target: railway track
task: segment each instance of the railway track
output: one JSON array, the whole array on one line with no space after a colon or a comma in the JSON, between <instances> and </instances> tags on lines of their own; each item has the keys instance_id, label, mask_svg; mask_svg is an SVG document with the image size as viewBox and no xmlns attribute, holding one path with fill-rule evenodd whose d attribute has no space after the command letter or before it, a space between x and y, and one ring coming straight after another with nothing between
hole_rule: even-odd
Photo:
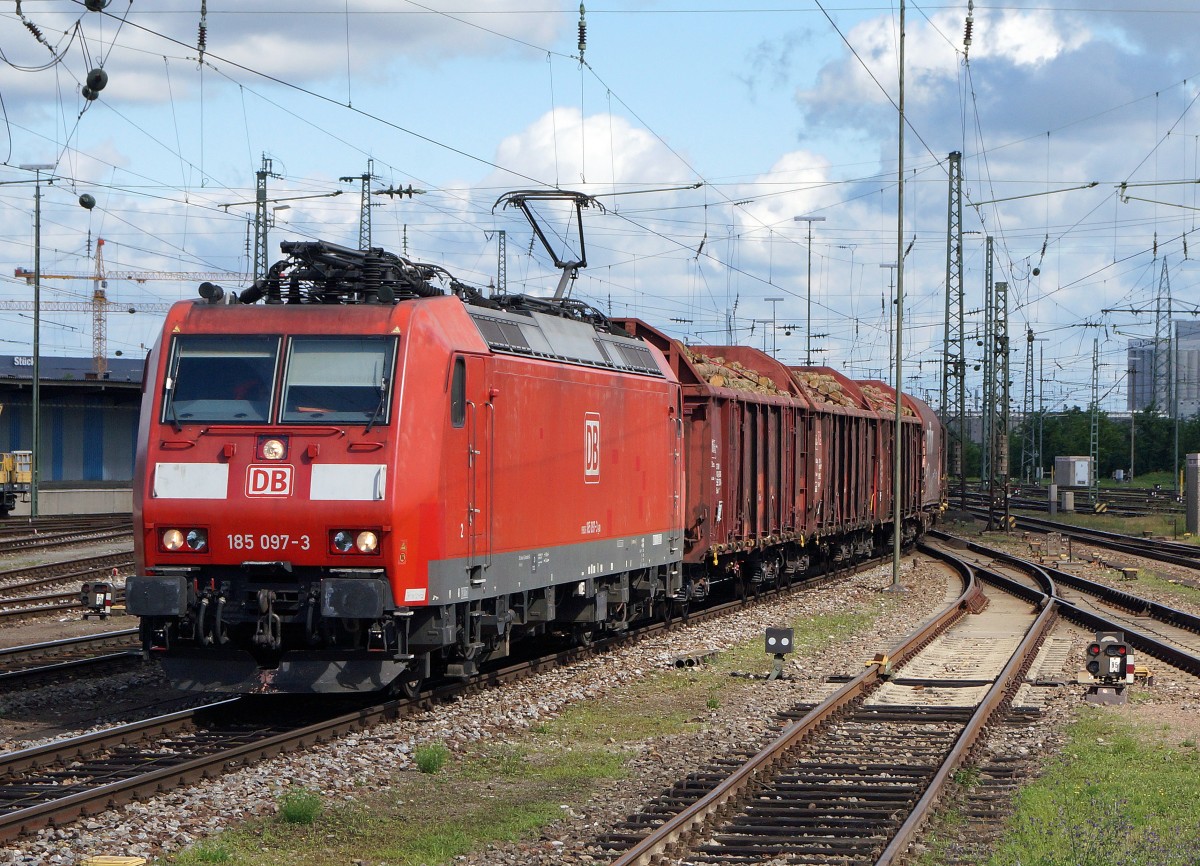
<instances>
[{"instance_id":1,"label":"railway track","mask_svg":"<svg viewBox=\"0 0 1200 866\"><path fill-rule=\"evenodd\" d=\"M80 585L87 582L117 580L129 574L134 564L130 553L118 553L57 562L0 572L0 620L83 609L79 596Z\"/></svg>"},{"instance_id":2,"label":"railway track","mask_svg":"<svg viewBox=\"0 0 1200 866\"><path fill-rule=\"evenodd\" d=\"M1162 515L1184 515L1185 506L1168 492L1115 490L1106 488L1099 490L1098 501L1103 507L1103 513L1121 516L1136 517ZM1018 493L1009 498L1009 508L1031 511L1049 512L1046 488L1038 488L1035 496L1024 496ZM987 494L979 492L968 492L967 497L968 507L987 507ZM1076 502L1081 510L1091 511L1092 506L1082 504L1080 491L1076 491ZM959 497L953 493L949 496L952 505L959 503Z\"/></svg>"},{"instance_id":3,"label":"railway track","mask_svg":"<svg viewBox=\"0 0 1200 866\"><path fill-rule=\"evenodd\" d=\"M964 617L985 603L973 565L959 561L965 589L944 611L817 706L796 708L774 741L752 757L732 756L682 782L603 841L611 850L620 851L613 866L656 863L736 864L774 861L813 864L894 863L908 846L953 770L964 761L987 721L1010 700L1054 618L1053 607L1031 608L1026 598L989 591L987 616Z\"/></svg>"},{"instance_id":4,"label":"railway track","mask_svg":"<svg viewBox=\"0 0 1200 866\"><path fill-rule=\"evenodd\" d=\"M264 700L248 696L171 714L27 750L0 755L0 840L8 839L199 780L206 776L215 776L286 751L302 749L458 697L469 691L506 683L670 628L684 619L680 617L669 623L659 622L587 645L549 654L486 673L474 682L438 685L414 699L391 701L349 712L317 712L321 704L306 695L284 707L285 695ZM877 564L881 560L872 560L793 584L769 590L747 600L736 600L687 613L691 622L717 617L750 604L769 604L784 594L834 581Z\"/></svg>"},{"instance_id":5,"label":"railway track","mask_svg":"<svg viewBox=\"0 0 1200 866\"><path fill-rule=\"evenodd\" d=\"M137 627L96 634L69 638L43 643L0 649L0 686L11 687L16 684L42 683L49 679L68 674L72 675L102 667L109 673L117 666L141 662Z\"/></svg>"},{"instance_id":6,"label":"railway track","mask_svg":"<svg viewBox=\"0 0 1200 866\"><path fill-rule=\"evenodd\" d=\"M81 516L56 517L22 521L18 524L11 520L0 524L0 555L89 543L132 540L132 523L129 515L106 515L97 517Z\"/></svg>"},{"instance_id":7,"label":"railway track","mask_svg":"<svg viewBox=\"0 0 1200 866\"><path fill-rule=\"evenodd\" d=\"M617 856L612 866L643 864L733 864L777 862L817 864L892 864L900 861L952 771L963 763L983 724L1022 725L1022 714L1013 707L1013 694L1021 694L1020 711L1037 711L1038 666L1060 670L1071 641L1057 635L1046 641L1035 661L1033 654L1059 615L1089 630L1119 630L1140 651L1200 677L1200 618L1095 582L938 533L930 534L944 541L925 550L953 563L962 573L990 583L988 613L950 625L931 643L923 631L889 653L893 670L885 683L887 661L880 660L820 705L799 707L779 721L779 735L759 753L727 756L683 780L602 840ZM1024 761L993 758L976 768L981 782L967 798L966 809L985 823L1020 784ZM969 605L965 591L954 606ZM997 651L1008 660L998 669Z\"/></svg>"},{"instance_id":8,"label":"railway track","mask_svg":"<svg viewBox=\"0 0 1200 866\"><path fill-rule=\"evenodd\" d=\"M940 532L932 532L932 536L960 546L974 555L973 565L990 573L1000 572L1026 583L1036 592L1044 592L1056 599L1061 615L1092 631L1124 631L1128 642L1141 652L1200 678L1200 616L1141 597L1129 591L1013 555L1009 553Z\"/></svg>"},{"instance_id":9,"label":"railway track","mask_svg":"<svg viewBox=\"0 0 1200 866\"><path fill-rule=\"evenodd\" d=\"M1200 569L1200 546L1158 539L1142 538L1089 528L1023 515L1016 515L1016 526L1045 533L1054 532L1064 536L1108 549L1189 568Z\"/></svg>"}]
</instances>

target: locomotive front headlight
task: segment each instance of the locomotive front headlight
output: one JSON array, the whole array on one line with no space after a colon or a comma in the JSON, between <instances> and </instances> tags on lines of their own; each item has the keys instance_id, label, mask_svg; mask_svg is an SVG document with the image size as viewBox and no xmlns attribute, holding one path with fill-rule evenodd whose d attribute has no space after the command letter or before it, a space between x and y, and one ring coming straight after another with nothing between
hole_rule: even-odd
<instances>
[{"instance_id":1,"label":"locomotive front headlight","mask_svg":"<svg viewBox=\"0 0 1200 866\"><path fill-rule=\"evenodd\" d=\"M164 531L161 537L161 544L164 549L170 551L175 551L181 549L185 543L185 536L179 529L169 529Z\"/></svg>"},{"instance_id":2,"label":"locomotive front headlight","mask_svg":"<svg viewBox=\"0 0 1200 866\"><path fill-rule=\"evenodd\" d=\"M260 451L262 458L270 460L278 460L282 459L286 456L287 450L285 443L281 439L273 438L261 440L260 447Z\"/></svg>"},{"instance_id":3,"label":"locomotive front headlight","mask_svg":"<svg viewBox=\"0 0 1200 866\"><path fill-rule=\"evenodd\" d=\"M190 529L186 535L186 544L189 549L196 552L203 551L207 546L207 534L205 530L201 529Z\"/></svg>"},{"instance_id":4,"label":"locomotive front headlight","mask_svg":"<svg viewBox=\"0 0 1200 866\"><path fill-rule=\"evenodd\" d=\"M339 529L331 532L329 538L330 549L332 553L347 554L377 554L379 550L379 538L377 532L370 530Z\"/></svg>"}]
</instances>

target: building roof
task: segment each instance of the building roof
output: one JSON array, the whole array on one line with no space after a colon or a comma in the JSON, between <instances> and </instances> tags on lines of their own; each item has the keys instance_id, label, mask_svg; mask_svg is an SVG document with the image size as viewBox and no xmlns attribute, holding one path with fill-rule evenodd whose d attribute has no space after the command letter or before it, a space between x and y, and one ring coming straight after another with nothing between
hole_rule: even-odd
<instances>
[{"instance_id":1,"label":"building roof","mask_svg":"<svg viewBox=\"0 0 1200 866\"><path fill-rule=\"evenodd\" d=\"M100 378L94 372L94 359L90 357L82 358L51 356L42 356L39 360L39 377L42 382L52 381L57 382L95 380ZM110 381L131 382L141 383L143 368L143 358L120 358L107 359L108 371L103 378ZM33 380L33 360L31 355L0 355L0 379Z\"/></svg>"}]
</instances>

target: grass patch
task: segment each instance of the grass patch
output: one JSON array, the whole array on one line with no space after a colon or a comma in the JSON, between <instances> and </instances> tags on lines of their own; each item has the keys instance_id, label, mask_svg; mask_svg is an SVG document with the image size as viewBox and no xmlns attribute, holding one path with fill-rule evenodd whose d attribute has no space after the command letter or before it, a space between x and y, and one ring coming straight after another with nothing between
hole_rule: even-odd
<instances>
[{"instance_id":1,"label":"grass patch","mask_svg":"<svg viewBox=\"0 0 1200 866\"><path fill-rule=\"evenodd\" d=\"M1194 750L1168 749L1157 744L1155 732L1129 725L1113 712L1097 711L1088 713L1071 728L1071 743L1043 777L1022 791L1004 843L989 862L995 866L1038 863L1047 866L1087 866L1106 863L1115 866L1179 866L1196 863L1196 848L1200 841L1200 801L1195 796L1200 757Z\"/></svg>"},{"instance_id":2,"label":"grass patch","mask_svg":"<svg viewBox=\"0 0 1200 866\"><path fill-rule=\"evenodd\" d=\"M582 747L577 743L568 749L549 748L541 750L509 744L484 744L478 751L465 758L459 771L460 778L491 783L497 780L536 780L546 782L591 782L596 780L621 778L625 775L624 768L625 754L610 748Z\"/></svg>"},{"instance_id":3,"label":"grass patch","mask_svg":"<svg viewBox=\"0 0 1200 866\"><path fill-rule=\"evenodd\" d=\"M326 866L330 863L350 863L356 859L393 866L438 866L484 846L535 838L547 826L564 816L563 805L581 805L599 780L623 778L625 754L610 748L536 749L526 745L489 743L458 757L447 771L434 775L418 772L404 773L386 793L320 811L308 825L277 820L260 820L222 834L216 842L206 841L162 862L171 866L199 866L206 863L227 863L233 866Z\"/></svg>"},{"instance_id":4,"label":"grass patch","mask_svg":"<svg viewBox=\"0 0 1200 866\"><path fill-rule=\"evenodd\" d=\"M280 797L278 816L283 823L312 825L321 811L322 803L320 795L302 788L288 791Z\"/></svg>"},{"instance_id":5,"label":"grass patch","mask_svg":"<svg viewBox=\"0 0 1200 866\"><path fill-rule=\"evenodd\" d=\"M421 773L432 774L439 772L445 765L449 757L449 751L443 743L436 743L419 745L414 750L414 761Z\"/></svg>"},{"instance_id":6,"label":"grass patch","mask_svg":"<svg viewBox=\"0 0 1200 866\"><path fill-rule=\"evenodd\" d=\"M915 860L917 866L938 866L952 859L951 855L953 834L957 832L969 822L967 818L958 808L952 807L941 811L933 818L926 836L925 846Z\"/></svg>"},{"instance_id":7,"label":"grass patch","mask_svg":"<svg viewBox=\"0 0 1200 866\"><path fill-rule=\"evenodd\" d=\"M436 814L427 809L410 809L397 802L350 806L324 812L311 827L264 822L221 835L219 843L205 842L162 862L175 866L197 866L208 863L227 863L236 866L327 866L331 863L350 863L357 859L394 866L432 866L446 863L490 843L516 841L535 837L540 829L562 816L560 804L547 800L524 802L524 795L513 797L499 795L484 807L472 807L462 801L455 810L452 802L440 798ZM220 859L212 859L214 851L221 851Z\"/></svg>"},{"instance_id":8,"label":"grass patch","mask_svg":"<svg viewBox=\"0 0 1200 866\"><path fill-rule=\"evenodd\" d=\"M966 766L960 768L953 773L952 778L955 784L967 789L973 788L981 780L981 770L976 766Z\"/></svg>"},{"instance_id":9,"label":"grass patch","mask_svg":"<svg viewBox=\"0 0 1200 866\"><path fill-rule=\"evenodd\" d=\"M891 599L885 596L880 596L877 607L868 611L831 613L794 621L786 626L794 630L795 651L788 658L793 658L811 655L813 651L845 639L874 622L885 610ZM725 677L734 672L766 673L770 671L771 657L765 653L762 639L758 639L721 653L709 667Z\"/></svg>"},{"instance_id":10,"label":"grass patch","mask_svg":"<svg viewBox=\"0 0 1200 866\"><path fill-rule=\"evenodd\" d=\"M202 841L181 854L178 858L172 861L180 866L201 866L201 864L229 864L234 862L235 854L222 842Z\"/></svg>"},{"instance_id":11,"label":"grass patch","mask_svg":"<svg viewBox=\"0 0 1200 866\"><path fill-rule=\"evenodd\" d=\"M1139 568L1137 585L1166 593L1193 604L1200 604L1200 589L1172 581L1152 571Z\"/></svg>"}]
</instances>

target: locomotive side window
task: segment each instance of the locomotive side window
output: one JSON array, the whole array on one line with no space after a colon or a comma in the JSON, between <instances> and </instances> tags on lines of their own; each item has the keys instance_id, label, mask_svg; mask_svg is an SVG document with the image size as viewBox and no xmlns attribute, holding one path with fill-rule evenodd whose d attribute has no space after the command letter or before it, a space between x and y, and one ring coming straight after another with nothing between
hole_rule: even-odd
<instances>
[{"instance_id":1,"label":"locomotive side window","mask_svg":"<svg viewBox=\"0 0 1200 866\"><path fill-rule=\"evenodd\" d=\"M269 419L279 342L277 337L180 335L174 340L170 371L165 386L162 421L166 423L199 422L214 423L262 423Z\"/></svg>"},{"instance_id":2,"label":"locomotive side window","mask_svg":"<svg viewBox=\"0 0 1200 866\"><path fill-rule=\"evenodd\" d=\"M386 424L388 420L395 341L388 337L292 337L284 379L283 402L280 421L284 423L311 422L357 422L370 426Z\"/></svg>"},{"instance_id":3,"label":"locomotive side window","mask_svg":"<svg viewBox=\"0 0 1200 866\"><path fill-rule=\"evenodd\" d=\"M465 376L465 358L457 357L454 361L451 386L451 421L453 427L460 428L464 426L466 413Z\"/></svg>"}]
</instances>

